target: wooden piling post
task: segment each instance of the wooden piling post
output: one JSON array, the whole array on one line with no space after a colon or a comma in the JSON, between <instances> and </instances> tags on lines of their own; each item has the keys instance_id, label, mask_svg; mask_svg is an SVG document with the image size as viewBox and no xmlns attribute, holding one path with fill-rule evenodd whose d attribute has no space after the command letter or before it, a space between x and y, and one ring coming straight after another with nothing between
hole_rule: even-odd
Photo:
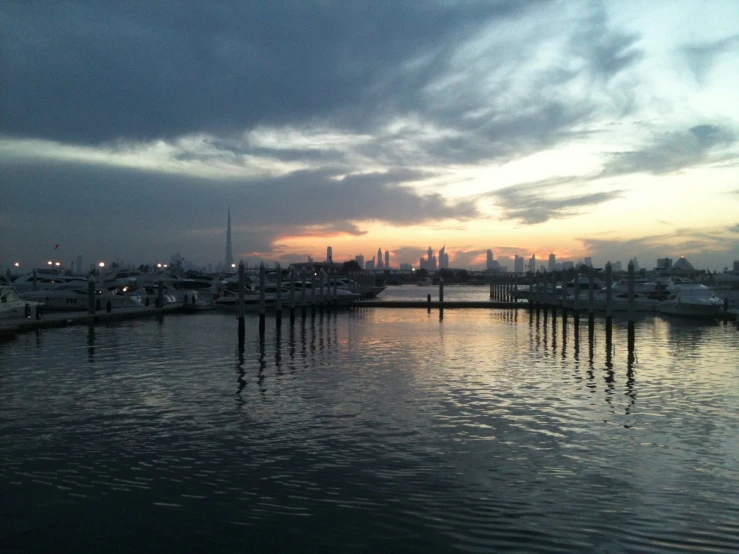
<instances>
[{"instance_id":1,"label":"wooden piling post","mask_svg":"<svg viewBox=\"0 0 739 554\"><path fill-rule=\"evenodd\" d=\"M607 262L605 268L606 294L606 319L607 323L612 320L613 312L612 284L612 266L610 262Z\"/></svg>"},{"instance_id":2,"label":"wooden piling post","mask_svg":"<svg viewBox=\"0 0 739 554\"><path fill-rule=\"evenodd\" d=\"M333 288L334 306L337 307L338 305L338 274L336 270L334 270L333 273Z\"/></svg>"},{"instance_id":3,"label":"wooden piling post","mask_svg":"<svg viewBox=\"0 0 739 554\"><path fill-rule=\"evenodd\" d=\"M588 269L588 312L589 322L594 322L594 280L593 269L591 265Z\"/></svg>"},{"instance_id":4,"label":"wooden piling post","mask_svg":"<svg viewBox=\"0 0 739 554\"><path fill-rule=\"evenodd\" d=\"M238 269L238 307L237 317L240 321L244 321L244 316L245 308L244 304L245 300L244 298L245 292L245 267L242 259L239 264Z\"/></svg>"},{"instance_id":5,"label":"wooden piling post","mask_svg":"<svg viewBox=\"0 0 739 554\"><path fill-rule=\"evenodd\" d=\"M627 315L628 321L632 322L635 321L635 269L633 260L630 260L628 266L627 288L628 290L628 313Z\"/></svg>"},{"instance_id":6,"label":"wooden piling post","mask_svg":"<svg viewBox=\"0 0 739 554\"><path fill-rule=\"evenodd\" d=\"M163 281L161 277L158 279L157 294L157 303L159 308L163 308L164 306Z\"/></svg>"},{"instance_id":7,"label":"wooden piling post","mask_svg":"<svg viewBox=\"0 0 739 554\"><path fill-rule=\"evenodd\" d=\"M576 272L574 279L574 290L573 309L574 313L573 315L575 323L576 330L579 325L580 296L580 279L579 272Z\"/></svg>"},{"instance_id":8,"label":"wooden piling post","mask_svg":"<svg viewBox=\"0 0 739 554\"><path fill-rule=\"evenodd\" d=\"M282 284L281 267L279 263L276 263L275 267L276 271L276 284L275 307L275 316L276 326L281 326L282 306Z\"/></svg>"},{"instance_id":9,"label":"wooden piling post","mask_svg":"<svg viewBox=\"0 0 739 554\"><path fill-rule=\"evenodd\" d=\"M313 314L315 311L317 301L316 278L315 271L311 271L311 309Z\"/></svg>"},{"instance_id":10,"label":"wooden piling post","mask_svg":"<svg viewBox=\"0 0 739 554\"><path fill-rule=\"evenodd\" d=\"M539 311L541 304L541 291L540 287L541 275L539 270L537 270L535 276L535 288L534 295L535 303L537 311Z\"/></svg>"},{"instance_id":11,"label":"wooden piling post","mask_svg":"<svg viewBox=\"0 0 739 554\"><path fill-rule=\"evenodd\" d=\"M301 298L301 317L305 320L307 308L307 277L304 269L301 273L301 281L302 285Z\"/></svg>"},{"instance_id":12,"label":"wooden piling post","mask_svg":"<svg viewBox=\"0 0 739 554\"><path fill-rule=\"evenodd\" d=\"M490 300L494 300L494 275L490 275L489 280L489 292Z\"/></svg>"},{"instance_id":13,"label":"wooden piling post","mask_svg":"<svg viewBox=\"0 0 739 554\"><path fill-rule=\"evenodd\" d=\"M294 321L295 317L295 310L296 302L295 295L296 277L295 270L294 266L290 266L290 292L289 301L290 315L290 319L291 325Z\"/></svg>"},{"instance_id":14,"label":"wooden piling post","mask_svg":"<svg viewBox=\"0 0 739 554\"><path fill-rule=\"evenodd\" d=\"M264 334L266 307L265 287L266 275L266 270L263 262L261 262L259 270L259 304L258 308L259 312L259 326L260 334Z\"/></svg>"},{"instance_id":15,"label":"wooden piling post","mask_svg":"<svg viewBox=\"0 0 739 554\"><path fill-rule=\"evenodd\" d=\"M324 288L325 284L325 278L326 274L323 268L319 271L319 310L322 314L324 309L325 296L325 292Z\"/></svg>"},{"instance_id":16,"label":"wooden piling post","mask_svg":"<svg viewBox=\"0 0 739 554\"><path fill-rule=\"evenodd\" d=\"M439 282L439 301L442 302L444 301L444 284L443 277L440 277Z\"/></svg>"},{"instance_id":17,"label":"wooden piling post","mask_svg":"<svg viewBox=\"0 0 739 554\"><path fill-rule=\"evenodd\" d=\"M91 273L88 278L88 286L87 290L88 296L88 314L95 314L95 279L93 274ZM35 285L35 274L34 276L34 287Z\"/></svg>"}]
</instances>

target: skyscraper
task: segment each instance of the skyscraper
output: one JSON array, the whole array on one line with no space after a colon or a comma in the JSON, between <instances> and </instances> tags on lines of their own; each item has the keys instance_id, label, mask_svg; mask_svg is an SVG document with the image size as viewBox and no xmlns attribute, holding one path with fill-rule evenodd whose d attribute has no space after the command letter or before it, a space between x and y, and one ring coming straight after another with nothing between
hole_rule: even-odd
<instances>
[{"instance_id":1,"label":"skyscraper","mask_svg":"<svg viewBox=\"0 0 739 554\"><path fill-rule=\"evenodd\" d=\"M439 254L439 269L448 269L449 267L448 256L445 251L445 245L440 249Z\"/></svg>"},{"instance_id":2,"label":"skyscraper","mask_svg":"<svg viewBox=\"0 0 739 554\"><path fill-rule=\"evenodd\" d=\"M378 248L376 262L376 269L383 269L383 257L381 248Z\"/></svg>"},{"instance_id":3,"label":"skyscraper","mask_svg":"<svg viewBox=\"0 0 739 554\"><path fill-rule=\"evenodd\" d=\"M329 246L327 248L327 262L332 263L332 248L333 247Z\"/></svg>"},{"instance_id":4,"label":"skyscraper","mask_svg":"<svg viewBox=\"0 0 739 554\"><path fill-rule=\"evenodd\" d=\"M365 269L365 262L363 254L362 254L355 256L355 260L361 269Z\"/></svg>"},{"instance_id":5,"label":"skyscraper","mask_svg":"<svg viewBox=\"0 0 739 554\"><path fill-rule=\"evenodd\" d=\"M230 207L229 205L228 212L227 234L226 241L226 250L225 265L227 270L232 267L233 261L232 247L231 230L231 224Z\"/></svg>"},{"instance_id":6,"label":"skyscraper","mask_svg":"<svg viewBox=\"0 0 739 554\"><path fill-rule=\"evenodd\" d=\"M492 250L488 249L487 251L486 266L487 269L492 269L494 265L493 263L494 259L493 253Z\"/></svg>"},{"instance_id":7,"label":"skyscraper","mask_svg":"<svg viewBox=\"0 0 739 554\"><path fill-rule=\"evenodd\" d=\"M386 250L385 253L385 269L390 269L390 255L389 250Z\"/></svg>"},{"instance_id":8,"label":"skyscraper","mask_svg":"<svg viewBox=\"0 0 739 554\"><path fill-rule=\"evenodd\" d=\"M548 271L550 272L555 271L556 267L556 257L554 253L550 253L548 263Z\"/></svg>"},{"instance_id":9,"label":"skyscraper","mask_svg":"<svg viewBox=\"0 0 739 554\"><path fill-rule=\"evenodd\" d=\"M524 261L523 257L516 255L515 254L514 263L514 271L519 274L524 273Z\"/></svg>"}]
</instances>

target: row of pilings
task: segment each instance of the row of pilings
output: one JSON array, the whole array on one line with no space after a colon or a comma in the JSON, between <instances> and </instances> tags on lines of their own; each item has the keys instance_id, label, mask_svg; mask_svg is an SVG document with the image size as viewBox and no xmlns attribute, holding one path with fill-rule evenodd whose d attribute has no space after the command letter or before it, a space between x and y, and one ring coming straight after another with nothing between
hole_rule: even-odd
<instances>
[{"instance_id":1,"label":"row of pilings","mask_svg":"<svg viewBox=\"0 0 739 554\"><path fill-rule=\"evenodd\" d=\"M326 271L322 268L317 272L301 272L299 275L293 266L289 269L288 297L285 301L281 292L283 287L281 267L277 264L275 270L275 298L270 307L274 309L277 327L281 325L283 309L287 309L291 324L295 319L298 308L302 319L306 318L309 311L313 314L337 309L342 306L338 272L334 270ZM362 298L372 296L375 283L375 275L364 272L350 272L348 276L348 288L342 287L345 291L357 294ZM262 262L259 269L258 315L260 334L265 331L267 306L266 295L266 268ZM239 334L243 333L245 310L245 291L246 287L245 266L241 261L238 270L238 281L237 318L239 322Z\"/></svg>"},{"instance_id":2,"label":"row of pilings","mask_svg":"<svg viewBox=\"0 0 739 554\"><path fill-rule=\"evenodd\" d=\"M538 271L529 278L528 304L529 310L536 313L538 319L542 311L545 323L550 313L552 318L556 318L559 312L563 320L563 325L567 324L568 317L571 313L576 332L579 328L580 316L583 312L587 314L589 332L592 334L596 309L594 278L594 272L591 266L585 277L586 281L582 283L580 273L575 274L572 290L572 294L568 294L566 283L562 282L561 288L557 288L554 274L550 280L547 275ZM634 325L636 320L635 297L635 270L633 262L629 262L628 266L627 287L627 305L626 316L628 327L628 350L633 353L635 336ZM604 276L605 298L606 340L610 342L614 309L612 289L612 265L607 262Z\"/></svg>"}]
</instances>

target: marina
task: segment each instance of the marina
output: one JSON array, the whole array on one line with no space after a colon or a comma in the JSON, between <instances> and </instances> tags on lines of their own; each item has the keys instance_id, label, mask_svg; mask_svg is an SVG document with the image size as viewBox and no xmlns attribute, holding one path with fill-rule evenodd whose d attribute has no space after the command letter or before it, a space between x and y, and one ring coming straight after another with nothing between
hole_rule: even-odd
<instances>
[{"instance_id":1,"label":"marina","mask_svg":"<svg viewBox=\"0 0 739 554\"><path fill-rule=\"evenodd\" d=\"M246 316L244 338L239 337L233 315L212 310L194 316L175 312L160 318L118 320L25 333L0 345L4 367L0 392L0 493L9 512L0 521L0 548L4 551L91 551L122 543L132 550L233 551L247 545L257 551L337 550L590 552L733 551L739 538L736 441L739 353L739 334L733 325L640 315L633 353L616 346L627 342L627 322L615 317L610 343L603 318L596 318L593 331L525 310L445 310L443 318L424 310L354 309L313 314L260 331L257 316ZM480 287L449 288L451 298L481 294Z\"/></svg>"}]
</instances>

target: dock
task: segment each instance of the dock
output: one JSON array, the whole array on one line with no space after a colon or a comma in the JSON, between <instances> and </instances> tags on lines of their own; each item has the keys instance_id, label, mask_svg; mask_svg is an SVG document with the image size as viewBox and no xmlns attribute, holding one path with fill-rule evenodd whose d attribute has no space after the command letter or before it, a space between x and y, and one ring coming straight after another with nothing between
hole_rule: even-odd
<instances>
[{"instance_id":1,"label":"dock","mask_svg":"<svg viewBox=\"0 0 739 554\"><path fill-rule=\"evenodd\" d=\"M479 301L425 301L409 300L391 301L363 300L352 303L352 308L415 308L444 309L497 309L526 308L530 307L528 303L524 302L496 301L487 300Z\"/></svg>"},{"instance_id":2,"label":"dock","mask_svg":"<svg viewBox=\"0 0 739 554\"><path fill-rule=\"evenodd\" d=\"M12 338L18 333L28 332L43 329L76 325L88 325L117 320L156 316L161 316L168 313L184 312L188 311L184 305L174 305L161 308L151 307L140 307L122 308L109 312L102 311L91 314L84 312L46 312L41 319L17 319L0 321L0 339Z\"/></svg>"}]
</instances>

